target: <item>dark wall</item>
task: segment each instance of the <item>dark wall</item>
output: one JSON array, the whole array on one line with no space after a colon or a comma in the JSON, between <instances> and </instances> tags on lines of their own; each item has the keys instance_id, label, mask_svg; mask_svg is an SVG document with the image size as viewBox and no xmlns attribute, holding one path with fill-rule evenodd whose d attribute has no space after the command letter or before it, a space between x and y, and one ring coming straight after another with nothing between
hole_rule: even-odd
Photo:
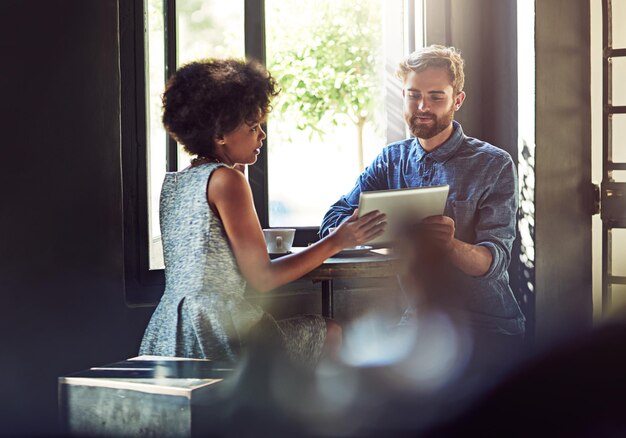
<instances>
[{"instance_id":1,"label":"dark wall","mask_svg":"<svg viewBox=\"0 0 626 438\"><path fill-rule=\"evenodd\" d=\"M575 335L590 328L592 323L591 219L593 203L591 185L590 43L590 2L583 0L549 0L536 2L536 227L537 339L543 344L552 344L555 340Z\"/></svg>"},{"instance_id":2,"label":"dark wall","mask_svg":"<svg viewBox=\"0 0 626 438\"><path fill-rule=\"evenodd\" d=\"M517 69L516 0L426 0L425 6L427 18L426 29L426 43L453 46L460 50L465 62L465 89L467 96L462 108L454 117L462 124L466 135L487 141L509 152L515 161L517 158Z\"/></svg>"},{"instance_id":3,"label":"dark wall","mask_svg":"<svg viewBox=\"0 0 626 438\"><path fill-rule=\"evenodd\" d=\"M113 0L1 0L0 5L0 52L3 58L0 76L0 110L2 129L0 188L0 290L4 302L0 306L0 334L3 351L0 367L2 378L0 401L0 435L45 435L57 432L57 376L136 355L140 339L151 309L130 309L125 306L123 290L123 257L120 155L120 111L117 2Z\"/></svg>"}]
</instances>

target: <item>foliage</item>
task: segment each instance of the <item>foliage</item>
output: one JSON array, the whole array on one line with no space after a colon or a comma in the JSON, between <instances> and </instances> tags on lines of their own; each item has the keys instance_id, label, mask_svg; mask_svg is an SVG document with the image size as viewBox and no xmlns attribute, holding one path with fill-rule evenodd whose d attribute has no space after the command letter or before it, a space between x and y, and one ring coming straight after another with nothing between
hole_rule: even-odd
<instances>
[{"instance_id":1,"label":"foliage","mask_svg":"<svg viewBox=\"0 0 626 438\"><path fill-rule=\"evenodd\" d=\"M347 117L359 128L371 117L381 85L380 75L377 69L381 42L380 11L370 5L370 1L354 0L334 3L332 8L327 8L321 19L316 20L309 31L310 39L307 43L296 48L279 51L269 61L269 67L281 86L282 92L275 105L275 111L296 121L297 128L301 130L310 129L321 136L324 132L321 122L328 121L336 126L342 117Z\"/></svg>"}]
</instances>

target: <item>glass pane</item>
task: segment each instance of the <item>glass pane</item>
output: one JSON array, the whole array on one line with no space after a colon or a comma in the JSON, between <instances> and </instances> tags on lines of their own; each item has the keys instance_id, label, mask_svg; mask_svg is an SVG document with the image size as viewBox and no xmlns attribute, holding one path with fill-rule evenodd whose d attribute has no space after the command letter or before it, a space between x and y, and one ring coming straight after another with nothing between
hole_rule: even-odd
<instances>
[{"instance_id":1,"label":"glass pane","mask_svg":"<svg viewBox=\"0 0 626 438\"><path fill-rule=\"evenodd\" d=\"M623 313L626 306L626 285L618 284L612 285L611 305L608 316L614 316L623 319Z\"/></svg>"},{"instance_id":2,"label":"glass pane","mask_svg":"<svg viewBox=\"0 0 626 438\"><path fill-rule=\"evenodd\" d=\"M304 2L292 0L266 0L267 64L283 91L275 101L268 125L268 176L270 226L318 226L326 210L343 194L350 190L359 174L379 152L386 143L385 139L383 36L383 2L379 0L322 0L314 2ZM403 17L399 16L396 22L403 23Z\"/></svg>"},{"instance_id":3,"label":"glass pane","mask_svg":"<svg viewBox=\"0 0 626 438\"><path fill-rule=\"evenodd\" d=\"M626 114L614 114L612 117L612 132L611 130L612 138L612 161L618 163L626 163Z\"/></svg>"},{"instance_id":4,"label":"glass pane","mask_svg":"<svg viewBox=\"0 0 626 438\"><path fill-rule=\"evenodd\" d=\"M618 276L626 276L626 229L614 229L611 231L612 249L612 274Z\"/></svg>"},{"instance_id":5,"label":"glass pane","mask_svg":"<svg viewBox=\"0 0 626 438\"><path fill-rule=\"evenodd\" d=\"M613 48L626 48L626 26L623 25L626 20L626 0L612 0L612 30Z\"/></svg>"},{"instance_id":6,"label":"glass pane","mask_svg":"<svg viewBox=\"0 0 626 438\"><path fill-rule=\"evenodd\" d=\"M612 179L616 182L626 182L626 171L624 170L618 170L612 172Z\"/></svg>"},{"instance_id":7,"label":"glass pane","mask_svg":"<svg viewBox=\"0 0 626 438\"><path fill-rule=\"evenodd\" d=\"M177 9L178 55L178 65L205 58L245 58L244 18L244 0L231 0L227 1L217 0L178 0L176 4ZM178 155L178 166L179 170L188 166L191 157L179 146Z\"/></svg>"},{"instance_id":8,"label":"glass pane","mask_svg":"<svg viewBox=\"0 0 626 438\"><path fill-rule=\"evenodd\" d=\"M626 58L612 58L612 104L615 106L622 106L626 105L626 81L623 79L626 78Z\"/></svg>"},{"instance_id":9,"label":"glass pane","mask_svg":"<svg viewBox=\"0 0 626 438\"><path fill-rule=\"evenodd\" d=\"M163 263L162 249L158 217L158 204L161 186L166 170L166 134L161 123L161 94L163 90L165 75L164 23L163 0L147 0L145 4L146 8L146 21L145 25L147 30L146 47L146 99L147 115L146 119L147 127L147 170L149 241L149 249L150 269L163 269Z\"/></svg>"}]
</instances>

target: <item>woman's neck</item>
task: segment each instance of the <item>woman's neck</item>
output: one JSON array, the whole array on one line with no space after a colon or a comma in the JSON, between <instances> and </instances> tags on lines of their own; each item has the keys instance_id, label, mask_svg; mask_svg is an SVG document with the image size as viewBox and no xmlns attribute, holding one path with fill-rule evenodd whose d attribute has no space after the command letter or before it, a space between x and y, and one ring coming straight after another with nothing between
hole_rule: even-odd
<instances>
[{"instance_id":1,"label":"woman's neck","mask_svg":"<svg viewBox=\"0 0 626 438\"><path fill-rule=\"evenodd\" d=\"M218 158L205 156L197 156L191 160L191 167L195 167L203 164L212 163L221 163L221 162Z\"/></svg>"}]
</instances>

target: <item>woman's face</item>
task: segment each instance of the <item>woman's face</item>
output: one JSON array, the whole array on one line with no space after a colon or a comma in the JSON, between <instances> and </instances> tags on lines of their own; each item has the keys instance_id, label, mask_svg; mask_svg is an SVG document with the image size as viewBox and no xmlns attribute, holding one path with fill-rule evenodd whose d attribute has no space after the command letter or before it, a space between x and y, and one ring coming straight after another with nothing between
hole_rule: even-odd
<instances>
[{"instance_id":1,"label":"woman's face","mask_svg":"<svg viewBox=\"0 0 626 438\"><path fill-rule=\"evenodd\" d=\"M255 164L266 135L262 128L259 120L252 123L244 122L234 130L217 140L216 153L217 157L224 163L229 165L242 164Z\"/></svg>"}]
</instances>

